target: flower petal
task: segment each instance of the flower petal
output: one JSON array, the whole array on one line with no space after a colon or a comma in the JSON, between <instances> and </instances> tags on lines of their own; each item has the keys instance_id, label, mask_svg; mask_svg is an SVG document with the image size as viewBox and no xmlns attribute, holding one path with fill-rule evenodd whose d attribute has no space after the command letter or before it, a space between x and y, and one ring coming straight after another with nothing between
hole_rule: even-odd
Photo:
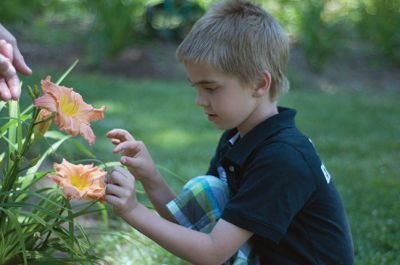
<instances>
[{"instance_id":1,"label":"flower petal","mask_svg":"<svg viewBox=\"0 0 400 265\"><path fill-rule=\"evenodd\" d=\"M91 128L91 127L86 124L82 123L80 127L80 133L82 136L89 144L90 145L94 144L96 137Z\"/></svg>"},{"instance_id":2,"label":"flower petal","mask_svg":"<svg viewBox=\"0 0 400 265\"><path fill-rule=\"evenodd\" d=\"M51 96L47 94L44 95L35 99L33 105L40 108L47 109L48 111L55 112L57 108L57 104L55 99Z\"/></svg>"},{"instance_id":3,"label":"flower petal","mask_svg":"<svg viewBox=\"0 0 400 265\"><path fill-rule=\"evenodd\" d=\"M92 108L89 110L80 110L78 114L80 122L89 123L104 118L104 112L106 109L105 105L104 107L103 105L102 107L98 109Z\"/></svg>"}]
</instances>

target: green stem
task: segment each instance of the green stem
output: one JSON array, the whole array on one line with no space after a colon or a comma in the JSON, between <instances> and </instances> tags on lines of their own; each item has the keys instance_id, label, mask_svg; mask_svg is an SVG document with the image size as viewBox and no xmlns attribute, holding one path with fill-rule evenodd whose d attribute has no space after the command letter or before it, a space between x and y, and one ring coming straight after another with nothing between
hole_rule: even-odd
<instances>
[{"instance_id":1,"label":"green stem","mask_svg":"<svg viewBox=\"0 0 400 265\"><path fill-rule=\"evenodd\" d=\"M4 182L1 191L4 192L10 191L14 185L15 182L20 171L19 166L21 160L27 152L29 150L32 136L36 118L37 118L39 112L38 108L34 110L32 121L28 129L26 138L22 148L21 153L18 154L13 162L12 166L8 173L4 177ZM0 203L6 203L9 197L7 193L3 194L5 195L0 195ZM5 215L2 213L0 213L0 225L2 224Z\"/></svg>"}]
</instances>

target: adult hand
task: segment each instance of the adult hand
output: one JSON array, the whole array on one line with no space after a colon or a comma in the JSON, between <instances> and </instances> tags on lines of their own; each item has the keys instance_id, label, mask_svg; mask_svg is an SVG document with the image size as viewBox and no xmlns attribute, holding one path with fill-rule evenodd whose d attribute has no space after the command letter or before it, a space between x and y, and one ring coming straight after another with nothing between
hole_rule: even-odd
<instances>
[{"instance_id":1,"label":"adult hand","mask_svg":"<svg viewBox=\"0 0 400 265\"><path fill-rule=\"evenodd\" d=\"M13 99L17 100L19 97L21 92L19 79L17 75L17 71L23 74L28 75L32 73L31 69L27 66L22 55L18 49L17 42L13 35L9 32L0 24L0 99L5 100Z\"/></svg>"},{"instance_id":2,"label":"adult hand","mask_svg":"<svg viewBox=\"0 0 400 265\"><path fill-rule=\"evenodd\" d=\"M156 181L161 177L154 163L152 158L145 145L142 141L138 141L134 139L134 137L125 130L119 129L114 129L106 134L107 137L112 139L112 143L116 146L112 153L121 153L122 155L120 160L121 164L125 165L128 169L142 184L146 185L150 185Z\"/></svg>"}]
</instances>

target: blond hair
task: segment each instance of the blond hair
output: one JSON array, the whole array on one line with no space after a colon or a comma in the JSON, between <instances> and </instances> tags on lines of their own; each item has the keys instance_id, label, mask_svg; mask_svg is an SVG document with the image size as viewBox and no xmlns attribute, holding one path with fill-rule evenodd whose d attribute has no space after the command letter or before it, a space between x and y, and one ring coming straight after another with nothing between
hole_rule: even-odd
<instances>
[{"instance_id":1,"label":"blond hair","mask_svg":"<svg viewBox=\"0 0 400 265\"><path fill-rule=\"evenodd\" d=\"M272 77L272 81L270 94L272 99L276 99L279 94L286 92L289 88L289 83L285 75L285 71L288 59L289 51L288 39L284 31L277 21L262 8L244 0L227 0L213 6L204 16L199 19L177 49L176 53L178 60L184 63L190 61L198 63L205 63L209 64L221 72L235 76L243 83L250 84L257 82L260 76L264 71L268 71Z\"/></svg>"}]
</instances>

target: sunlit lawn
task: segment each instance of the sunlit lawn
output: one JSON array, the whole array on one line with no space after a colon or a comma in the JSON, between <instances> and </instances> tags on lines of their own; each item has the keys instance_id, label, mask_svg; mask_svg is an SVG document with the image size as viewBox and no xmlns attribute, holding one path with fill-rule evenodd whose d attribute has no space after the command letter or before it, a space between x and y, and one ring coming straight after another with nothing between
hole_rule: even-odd
<instances>
[{"instance_id":1,"label":"sunlit lawn","mask_svg":"<svg viewBox=\"0 0 400 265\"><path fill-rule=\"evenodd\" d=\"M282 98L281 105L294 107L298 110L297 124L315 143L323 160L333 176L344 202L352 229L357 263L361 265L392 264L400 264L400 138L400 117L399 92L365 91L346 91L342 88L335 92L325 92L317 89L301 90L295 87L292 92ZM74 73L63 82L82 94L87 101L96 106L104 105L108 107L105 119L94 124L93 127L98 138L96 143L91 149L100 160L107 161L117 160L118 156L111 154L112 146L103 135L112 128L124 128L131 132L136 138L145 141L161 171L177 192L181 184L172 176L171 172L185 179L204 173L215 148L220 132L212 127L201 110L194 105L194 90L185 82L171 81L131 80L94 75L82 75ZM113 228L95 241L96 249L112 264L179 264L183 262L166 253L158 247L120 223L117 218L112 218ZM71 146L58 152L52 159L61 160L61 156L68 156L71 160L85 158ZM25 81L29 83L38 80L40 74Z\"/></svg>"}]
</instances>

